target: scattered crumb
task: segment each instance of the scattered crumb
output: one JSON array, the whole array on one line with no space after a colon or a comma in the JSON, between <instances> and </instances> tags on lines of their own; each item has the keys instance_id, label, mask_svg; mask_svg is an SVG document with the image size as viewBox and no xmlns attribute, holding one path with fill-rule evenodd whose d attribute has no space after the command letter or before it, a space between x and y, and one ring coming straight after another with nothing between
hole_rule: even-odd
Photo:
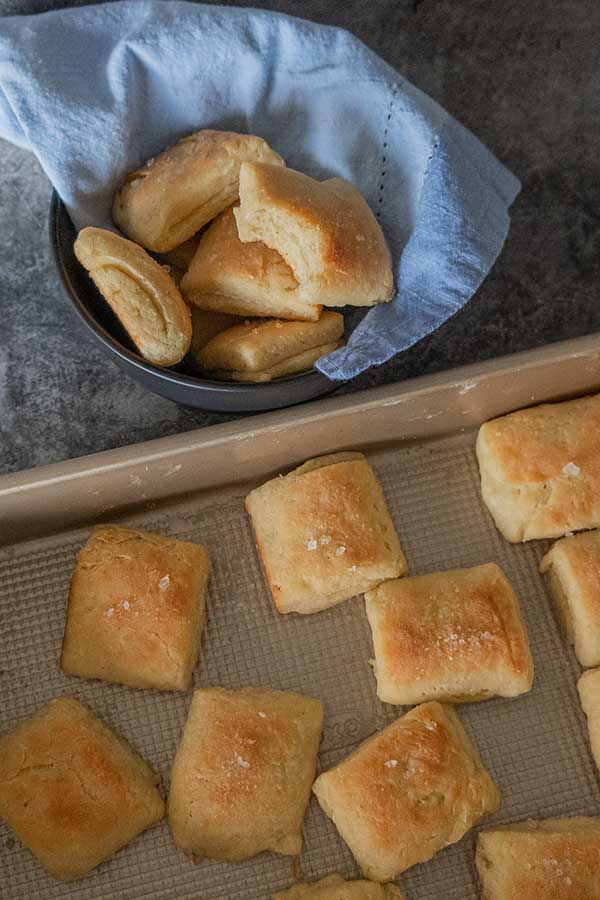
<instances>
[{"instance_id":1,"label":"scattered crumb","mask_svg":"<svg viewBox=\"0 0 600 900\"><path fill-rule=\"evenodd\" d=\"M353 565L349 567L349 571L353 573L356 572L357 567L355 566L357 565Z\"/></svg>"},{"instance_id":2,"label":"scattered crumb","mask_svg":"<svg viewBox=\"0 0 600 900\"><path fill-rule=\"evenodd\" d=\"M168 574L167 574L160 580L159 584L159 588L161 591L165 591L168 587L170 583L170 578Z\"/></svg>"},{"instance_id":3,"label":"scattered crumb","mask_svg":"<svg viewBox=\"0 0 600 900\"><path fill-rule=\"evenodd\" d=\"M236 761L239 767L247 769L248 768L250 768L250 764L247 760L240 756L237 756Z\"/></svg>"},{"instance_id":4,"label":"scattered crumb","mask_svg":"<svg viewBox=\"0 0 600 900\"><path fill-rule=\"evenodd\" d=\"M343 556L346 552L346 547L343 545L341 545L337 547L336 552L336 556Z\"/></svg>"},{"instance_id":5,"label":"scattered crumb","mask_svg":"<svg viewBox=\"0 0 600 900\"><path fill-rule=\"evenodd\" d=\"M147 168L151 167L154 163L155 162L155 158L153 157L146 162L146 166Z\"/></svg>"},{"instance_id":6,"label":"scattered crumb","mask_svg":"<svg viewBox=\"0 0 600 900\"><path fill-rule=\"evenodd\" d=\"M393 768L397 766L398 762L396 759L388 759L384 764L385 766L389 768Z\"/></svg>"},{"instance_id":7,"label":"scattered crumb","mask_svg":"<svg viewBox=\"0 0 600 900\"><path fill-rule=\"evenodd\" d=\"M577 465L572 462L568 462L563 468L562 471L565 475L570 476L576 477L580 474L581 470Z\"/></svg>"},{"instance_id":8,"label":"scattered crumb","mask_svg":"<svg viewBox=\"0 0 600 900\"><path fill-rule=\"evenodd\" d=\"M574 536L574 532L570 531L569 531L565 533L564 537L569 538L575 537Z\"/></svg>"},{"instance_id":9,"label":"scattered crumb","mask_svg":"<svg viewBox=\"0 0 600 900\"><path fill-rule=\"evenodd\" d=\"M309 551L313 551L317 549L317 541L313 539L312 539L308 541L306 546Z\"/></svg>"},{"instance_id":10,"label":"scattered crumb","mask_svg":"<svg viewBox=\"0 0 600 900\"><path fill-rule=\"evenodd\" d=\"M106 613L107 617L112 617L114 614L114 609L115 608L111 607L107 609Z\"/></svg>"},{"instance_id":11,"label":"scattered crumb","mask_svg":"<svg viewBox=\"0 0 600 900\"><path fill-rule=\"evenodd\" d=\"M266 713L262 711L258 711L258 716L261 718L266 718Z\"/></svg>"},{"instance_id":12,"label":"scattered crumb","mask_svg":"<svg viewBox=\"0 0 600 900\"><path fill-rule=\"evenodd\" d=\"M376 661L372 658L371 657L368 661L368 663L371 667L375 668Z\"/></svg>"},{"instance_id":13,"label":"scattered crumb","mask_svg":"<svg viewBox=\"0 0 600 900\"><path fill-rule=\"evenodd\" d=\"M163 264L162 266L165 271L169 274L170 274L171 270L172 267L168 264Z\"/></svg>"},{"instance_id":14,"label":"scattered crumb","mask_svg":"<svg viewBox=\"0 0 600 900\"><path fill-rule=\"evenodd\" d=\"M319 543L322 545L326 545L330 543L331 541L331 536L329 535L321 535L319 539Z\"/></svg>"}]
</instances>

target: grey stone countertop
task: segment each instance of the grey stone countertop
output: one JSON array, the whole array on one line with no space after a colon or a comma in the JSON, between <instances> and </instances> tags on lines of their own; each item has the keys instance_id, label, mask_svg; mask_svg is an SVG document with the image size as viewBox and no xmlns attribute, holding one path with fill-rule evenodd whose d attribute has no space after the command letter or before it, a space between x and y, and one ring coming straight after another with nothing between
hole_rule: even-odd
<instances>
[{"instance_id":1,"label":"grey stone countertop","mask_svg":"<svg viewBox=\"0 0 600 900\"><path fill-rule=\"evenodd\" d=\"M355 391L600 330L600 74L597 66L600 0L295 0L249 3L348 28L479 136L523 182L523 190L512 210L512 229L500 259L472 302L440 330L388 364L361 377L345 390ZM188 430L232 418L183 408L149 393L125 376L90 342L64 299L51 259L47 235L47 218L51 187L31 154L0 142L0 472L8 472ZM67 4L33 0L0 0L1 15L33 13Z\"/></svg>"}]
</instances>

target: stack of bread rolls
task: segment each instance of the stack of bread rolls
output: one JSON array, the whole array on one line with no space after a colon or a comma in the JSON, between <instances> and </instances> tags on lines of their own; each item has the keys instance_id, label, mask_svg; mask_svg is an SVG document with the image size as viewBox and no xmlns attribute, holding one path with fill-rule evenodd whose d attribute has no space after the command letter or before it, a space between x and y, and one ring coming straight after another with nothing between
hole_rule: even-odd
<instances>
[{"instance_id":1,"label":"stack of bread rolls","mask_svg":"<svg viewBox=\"0 0 600 900\"><path fill-rule=\"evenodd\" d=\"M114 197L113 220L126 237L93 226L82 229L75 242L75 253L127 331L142 356L158 366L177 365L185 356L208 377L237 382L263 382L309 370L316 360L343 344L344 322L342 315L325 307L369 306L392 299L394 287L389 254L380 226L362 195L341 177L319 181L286 167L282 158L260 137L204 129L183 139L129 175Z\"/></svg>"}]
</instances>

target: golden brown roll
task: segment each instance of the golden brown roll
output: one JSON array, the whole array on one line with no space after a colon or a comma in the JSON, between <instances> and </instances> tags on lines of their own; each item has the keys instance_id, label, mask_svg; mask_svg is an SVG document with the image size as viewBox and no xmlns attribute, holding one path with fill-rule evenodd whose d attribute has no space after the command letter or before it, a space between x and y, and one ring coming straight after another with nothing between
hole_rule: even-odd
<instances>
[{"instance_id":1,"label":"golden brown roll","mask_svg":"<svg viewBox=\"0 0 600 900\"><path fill-rule=\"evenodd\" d=\"M259 688L232 690L210 688L195 691L182 738L173 765L168 807L169 822L176 845L188 852L213 859L244 860L266 850L286 855L297 855L302 848L301 824L310 796L323 720L323 708L319 700L297 694Z\"/></svg>"},{"instance_id":2,"label":"golden brown roll","mask_svg":"<svg viewBox=\"0 0 600 900\"><path fill-rule=\"evenodd\" d=\"M0 815L50 874L61 880L71 880L85 875L164 816L164 803L156 787L158 779L150 768L130 747L76 700L65 697L51 702L31 718L0 739Z\"/></svg>"},{"instance_id":3,"label":"golden brown roll","mask_svg":"<svg viewBox=\"0 0 600 900\"><path fill-rule=\"evenodd\" d=\"M516 412L487 422L479 430L476 448L480 467L482 498L501 533L512 543L534 539L560 537L568 532L600 526L600 394L555 404L546 404Z\"/></svg>"},{"instance_id":4,"label":"golden brown roll","mask_svg":"<svg viewBox=\"0 0 600 900\"><path fill-rule=\"evenodd\" d=\"M323 354L323 347L336 347L343 333L344 325L343 317L338 313L328 311L316 322L294 322L275 319L248 321L221 332L209 341L198 354L198 362L203 369L229 373L233 381L247 374L249 380L268 380L265 376L274 377L272 373L291 374L309 366Z\"/></svg>"},{"instance_id":5,"label":"golden brown roll","mask_svg":"<svg viewBox=\"0 0 600 900\"><path fill-rule=\"evenodd\" d=\"M530 690L533 678L533 664L526 630L515 594L506 576L495 563L388 581L366 594L366 611L373 635L378 696L383 702L407 705L432 700L460 702L481 700L493 696L514 697Z\"/></svg>"},{"instance_id":6,"label":"golden brown roll","mask_svg":"<svg viewBox=\"0 0 600 900\"><path fill-rule=\"evenodd\" d=\"M97 678L136 687L164 690L185 690L189 687L198 656L204 619L205 595L209 572L208 554L202 546L149 533L109 525L96 527L78 555L76 567L72 577L60 665L65 674L88 678Z\"/></svg>"},{"instance_id":7,"label":"golden brown roll","mask_svg":"<svg viewBox=\"0 0 600 900\"><path fill-rule=\"evenodd\" d=\"M188 303L206 310L249 316L274 317L297 320L317 321L323 308L299 297L299 286L290 268L278 253L260 242L242 243L239 238L233 211L229 209L216 218L203 236L181 285L182 293Z\"/></svg>"},{"instance_id":8,"label":"golden brown roll","mask_svg":"<svg viewBox=\"0 0 600 900\"><path fill-rule=\"evenodd\" d=\"M476 864L483 888L482 900L595 900L600 897L600 818L572 817L523 822L483 830L478 836L476 850Z\"/></svg>"},{"instance_id":9,"label":"golden brown roll","mask_svg":"<svg viewBox=\"0 0 600 900\"><path fill-rule=\"evenodd\" d=\"M298 297L306 302L332 306L354 305L367 306L390 300L395 292L389 254L381 228L368 205L357 189L339 177L319 182L299 172L262 163L243 163L240 169L240 206L234 209L240 239L244 242L261 241L279 253L291 269L299 285Z\"/></svg>"},{"instance_id":10,"label":"golden brown roll","mask_svg":"<svg viewBox=\"0 0 600 900\"><path fill-rule=\"evenodd\" d=\"M192 339L190 349L190 355L196 364L200 366L199 359L200 351L218 334L237 325L242 324L244 320L240 317L223 313L215 313L192 307L191 311L192 325Z\"/></svg>"},{"instance_id":11,"label":"golden brown roll","mask_svg":"<svg viewBox=\"0 0 600 900\"><path fill-rule=\"evenodd\" d=\"M459 840L484 815L497 809L500 802L500 795L452 708L432 702L417 707L362 743L342 762L319 776L312 787L323 810L332 820L367 878L385 883L415 864L429 860L441 849Z\"/></svg>"},{"instance_id":12,"label":"golden brown roll","mask_svg":"<svg viewBox=\"0 0 600 900\"><path fill-rule=\"evenodd\" d=\"M379 483L364 454L354 452L341 452L310 460L283 477L276 477L251 492L246 499L246 509L251 518L258 550L275 605L279 612L313 613L329 607L406 572L406 562Z\"/></svg>"},{"instance_id":13,"label":"golden brown roll","mask_svg":"<svg viewBox=\"0 0 600 900\"><path fill-rule=\"evenodd\" d=\"M587 718L588 732L592 754L597 768L600 773L600 668L596 668L585 671L579 679L577 685L581 706Z\"/></svg>"},{"instance_id":14,"label":"golden brown roll","mask_svg":"<svg viewBox=\"0 0 600 900\"><path fill-rule=\"evenodd\" d=\"M591 531L561 539L556 542L542 560L539 572L545 574L568 640L574 647L577 658L582 666L587 667L600 665L600 531Z\"/></svg>"},{"instance_id":15,"label":"golden brown roll","mask_svg":"<svg viewBox=\"0 0 600 900\"><path fill-rule=\"evenodd\" d=\"M260 383L269 382L277 378L285 377L305 372L311 369L315 362L322 357L334 351L344 344L341 340L303 351L265 369L259 370L212 370L209 375L220 380L239 382L249 382Z\"/></svg>"},{"instance_id":16,"label":"golden brown roll","mask_svg":"<svg viewBox=\"0 0 600 900\"><path fill-rule=\"evenodd\" d=\"M284 166L283 160L260 137L215 130L201 130L184 138L127 176L122 187L116 192L113 205L113 219L122 231L136 242L153 251L165 253L187 241L208 222L238 199L239 164L244 160L268 163L275 166Z\"/></svg>"},{"instance_id":17,"label":"golden brown roll","mask_svg":"<svg viewBox=\"0 0 600 900\"><path fill-rule=\"evenodd\" d=\"M110 231L88 226L80 232L75 242L74 249L78 260L83 265L144 358L158 366L171 366L181 361L189 349L192 333L190 312L168 272L136 244Z\"/></svg>"}]
</instances>

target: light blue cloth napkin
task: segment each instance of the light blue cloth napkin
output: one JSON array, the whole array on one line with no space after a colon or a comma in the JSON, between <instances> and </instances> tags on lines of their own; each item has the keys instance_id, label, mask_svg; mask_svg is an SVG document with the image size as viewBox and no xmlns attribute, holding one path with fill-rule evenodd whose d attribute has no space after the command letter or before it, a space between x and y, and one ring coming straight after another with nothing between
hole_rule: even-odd
<instances>
[{"instance_id":1,"label":"light blue cloth napkin","mask_svg":"<svg viewBox=\"0 0 600 900\"><path fill-rule=\"evenodd\" d=\"M92 224L110 227L111 195L126 173L188 132L207 127L254 133L265 137L290 165L320 179L339 174L360 188L381 222L392 255L397 292L393 302L348 316L353 331L346 346L321 359L317 368L334 380L345 380L386 361L438 327L470 299L495 261L510 226L507 212L521 185L474 136L348 32L273 13L162 0L125 1L0 20L0 136L33 151L68 208L76 227Z\"/></svg>"}]
</instances>

